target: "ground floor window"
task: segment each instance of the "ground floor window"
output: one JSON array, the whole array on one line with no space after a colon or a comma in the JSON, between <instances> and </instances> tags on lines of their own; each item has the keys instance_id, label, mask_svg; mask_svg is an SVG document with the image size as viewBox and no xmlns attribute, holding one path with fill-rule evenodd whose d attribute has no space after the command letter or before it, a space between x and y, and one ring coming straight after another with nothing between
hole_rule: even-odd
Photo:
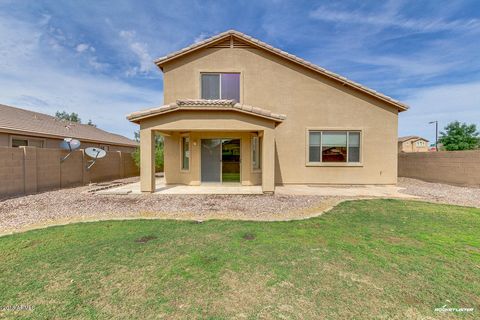
<instances>
[{"instance_id":1,"label":"ground floor window","mask_svg":"<svg viewBox=\"0 0 480 320\"><path fill-rule=\"evenodd\" d=\"M360 131L314 131L309 131L309 150L308 154L309 162L314 163L356 163L360 162Z\"/></svg>"},{"instance_id":2,"label":"ground floor window","mask_svg":"<svg viewBox=\"0 0 480 320\"><path fill-rule=\"evenodd\" d=\"M182 138L182 170L189 170L190 148L189 137L185 137L187 136L183 137Z\"/></svg>"},{"instance_id":3,"label":"ground floor window","mask_svg":"<svg viewBox=\"0 0 480 320\"><path fill-rule=\"evenodd\" d=\"M251 143L252 149L252 166L254 170L257 170L261 168L261 141L260 137L256 136L255 135L252 139Z\"/></svg>"}]
</instances>

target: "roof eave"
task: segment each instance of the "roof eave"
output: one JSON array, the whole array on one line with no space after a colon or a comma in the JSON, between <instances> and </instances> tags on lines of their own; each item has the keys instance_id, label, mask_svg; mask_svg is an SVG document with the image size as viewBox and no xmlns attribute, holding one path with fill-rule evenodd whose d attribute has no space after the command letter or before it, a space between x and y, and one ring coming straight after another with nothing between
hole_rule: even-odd
<instances>
[{"instance_id":1,"label":"roof eave","mask_svg":"<svg viewBox=\"0 0 480 320\"><path fill-rule=\"evenodd\" d=\"M63 139L69 135L60 135L52 133L36 131L36 132L25 130L11 128L5 127L0 127L0 132L5 133L16 134L26 136L44 138L59 139ZM138 143L133 142L131 143L113 142L102 140L90 138L86 138L75 135L68 136L76 139L87 142L93 143L106 144L114 146L131 147L137 147Z\"/></svg>"},{"instance_id":2,"label":"roof eave","mask_svg":"<svg viewBox=\"0 0 480 320\"><path fill-rule=\"evenodd\" d=\"M279 118L252 112L245 110L233 108L224 109L220 108L202 108L188 107L186 108L177 108L161 111L140 113L137 115L130 114L126 116L127 120L140 125L140 121L149 118L166 114L173 112L182 111L190 111L188 110L197 111L231 111L250 115L256 117L262 118L273 121L276 123L282 123L285 119L285 117Z\"/></svg>"}]
</instances>

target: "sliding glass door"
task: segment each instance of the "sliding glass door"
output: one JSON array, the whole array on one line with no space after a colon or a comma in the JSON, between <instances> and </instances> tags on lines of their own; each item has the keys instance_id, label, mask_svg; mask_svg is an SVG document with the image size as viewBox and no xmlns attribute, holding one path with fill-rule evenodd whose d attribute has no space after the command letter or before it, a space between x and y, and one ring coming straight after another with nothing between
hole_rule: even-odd
<instances>
[{"instance_id":1,"label":"sliding glass door","mask_svg":"<svg viewBox=\"0 0 480 320\"><path fill-rule=\"evenodd\" d=\"M201 139L201 182L240 182L240 139Z\"/></svg>"}]
</instances>

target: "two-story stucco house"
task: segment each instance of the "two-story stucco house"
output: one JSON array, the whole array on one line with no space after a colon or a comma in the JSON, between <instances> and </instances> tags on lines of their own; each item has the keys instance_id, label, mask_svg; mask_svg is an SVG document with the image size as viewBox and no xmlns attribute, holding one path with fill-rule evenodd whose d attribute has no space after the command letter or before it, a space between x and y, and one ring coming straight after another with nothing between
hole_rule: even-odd
<instances>
[{"instance_id":1,"label":"two-story stucco house","mask_svg":"<svg viewBox=\"0 0 480 320\"><path fill-rule=\"evenodd\" d=\"M399 153L404 152L426 152L430 151L428 143L430 141L426 139L418 136L407 136L403 137L399 137L398 140L398 151Z\"/></svg>"},{"instance_id":2,"label":"two-story stucco house","mask_svg":"<svg viewBox=\"0 0 480 320\"><path fill-rule=\"evenodd\" d=\"M228 31L154 61L164 74L164 106L132 113L127 119L140 125L141 151L141 191L151 192L155 191L153 142L155 133L165 136L165 178L167 184L239 183L243 185L261 185L264 192L273 192L277 184L395 184L397 180L397 141L398 113L406 110L407 106L395 100L237 31Z\"/></svg>"}]
</instances>

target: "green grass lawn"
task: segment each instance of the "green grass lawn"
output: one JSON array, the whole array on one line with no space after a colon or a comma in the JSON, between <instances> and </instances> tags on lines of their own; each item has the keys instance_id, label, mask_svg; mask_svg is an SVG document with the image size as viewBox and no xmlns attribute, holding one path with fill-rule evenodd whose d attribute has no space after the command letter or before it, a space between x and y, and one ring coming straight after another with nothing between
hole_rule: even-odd
<instances>
[{"instance_id":1,"label":"green grass lawn","mask_svg":"<svg viewBox=\"0 0 480 320\"><path fill-rule=\"evenodd\" d=\"M393 200L365 200L344 203L320 217L302 221L282 222L254 222L212 221L200 223L180 221L150 220L112 221L76 224L33 231L0 238L0 306L32 305L35 309L23 311L0 311L0 316L34 319L223 319L227 318L250 319L353 319L480 318L480 209ZM438 313L433 310L444 305L476 309L469 313Z\"/></svg>"}]
</instances>

